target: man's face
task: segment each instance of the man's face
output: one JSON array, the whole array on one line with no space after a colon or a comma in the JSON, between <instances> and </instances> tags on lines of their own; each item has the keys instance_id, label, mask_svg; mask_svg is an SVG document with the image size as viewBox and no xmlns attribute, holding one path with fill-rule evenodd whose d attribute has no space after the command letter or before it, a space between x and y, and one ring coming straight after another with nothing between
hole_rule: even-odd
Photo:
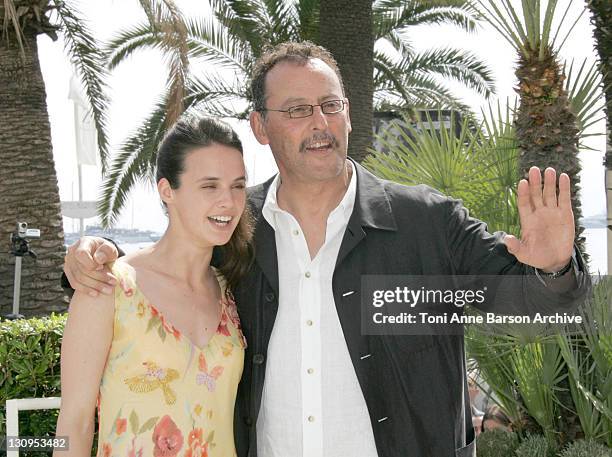
<instances>
[{"instance_id":1,"label":"man's face","mask_svg":"<svg viewBox=\"0 0 612 457\"><path fill-rule=\"evenodd\" d=\"M261 113L251 113L251 126L258 141L263 144L269 144L284 181L291 180L304 183L315 183L337 178L344 171L347 153L348 135L351 130L348 102L343 111L333 114L323 114L319 106L314 107L312 116L296 119L290 118L288 113L267 111L264 118ZM286 61L275 65L267 75L265 84L266 96L266 109L283 110L302 104L317 105L330 100L345 100L339 81L332 68L319 59L311 59L305 65Z\"/></svg>"}]
</instances>

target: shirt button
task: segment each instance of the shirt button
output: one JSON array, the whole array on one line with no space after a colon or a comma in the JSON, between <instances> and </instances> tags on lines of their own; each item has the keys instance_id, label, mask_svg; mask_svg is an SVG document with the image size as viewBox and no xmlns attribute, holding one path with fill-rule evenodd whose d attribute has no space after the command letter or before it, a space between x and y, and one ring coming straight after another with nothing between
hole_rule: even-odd
<instances>
[{"instance_id":1,"label":"shirt button","mask_svg":"<svg viewBox=\"0 0 612 457\"><path fill-rule=\"evenodd\" d=\"M293 235L297 236L298 234L299 236L299 230L295 229L297 230L293 230Z\"/></svg>"},{"instance_id":2,"label":"shirt button","mask_svg":"<svg viewBox=\"0 0 612 457\"><path fill-rule=\"evenodd\" d=\"M270 292L265 294L265 298L266 302L272 302L274 300L275 296L275 294Z\"/></svg>"},{"instance_id":3,"label":"shirt button","mask_svg":"<svg viewBox=\"0 0 612 457\"><path fill-rule=\"evenodd\" d=\"M255 354L253 357L253 363L257 365L261 365L264 361L264 359L265 359L263 354Z\"/></svg>"},{"instance_id":4,"label":"shirt button","mask_svg":"<svg viewBox=\"0 0 612 457\"><path fill-rule=\"evenodd\" d=\"M311 320L307 320L306 323L307 326L311 326L313 325L313 321Z\"/></svg>"},{"instance_id":5,"label":"shirt button","mask_svg":"<svg viewBox=\"0 0 612 457\"><path fill-rule=\"evenodd\" d=\"M310 278L311 277L311 273L310 272L306 272L305 275L306 278Z\"/></svg>"},{"instance_id":6,"label":"shirt button","mask_svg":"<svg viewBox=\"0 0 612 457\"><path fill-rule=\"evenodd\" d=\"M309 422L313 422L315 421L315 417L313 416L308 416L308 420Z\"/></svg>"},{"instance_id":7,"label":"shirt button","mask_svg":"<svg viewBox=\"0 0 612 457\"><path fill-rule=\"evenodd\" d=\"M314 369L313 368L309 368L307 371L308 374L312 374L314 373Z\"/></svg>"}]
</instances>

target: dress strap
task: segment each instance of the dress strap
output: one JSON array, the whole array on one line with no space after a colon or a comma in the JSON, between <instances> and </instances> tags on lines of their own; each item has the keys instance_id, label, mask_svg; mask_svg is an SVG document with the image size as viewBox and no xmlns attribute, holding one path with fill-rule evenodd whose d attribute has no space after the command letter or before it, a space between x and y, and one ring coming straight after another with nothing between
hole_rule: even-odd
<instances>
[{"instance_id":1,"label":"dress strap","mask_svg":"<svg viewBox=\"0 0 612 457\"><path fill-rule=\"evenodd\" d=\"M118 281L115 289L115 293L120 295L122 294L128 298L132 297L136 288L134 269L128 263L118 260L111 265L111 271Z\"/></svg>"}]
</instances>

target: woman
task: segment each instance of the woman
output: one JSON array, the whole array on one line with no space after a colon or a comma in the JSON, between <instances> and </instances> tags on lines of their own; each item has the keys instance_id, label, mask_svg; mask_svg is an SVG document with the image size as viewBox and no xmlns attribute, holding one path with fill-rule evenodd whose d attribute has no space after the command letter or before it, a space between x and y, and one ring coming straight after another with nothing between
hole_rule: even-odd
<instances>
[{"instance_id":1,"label":"woman","mask_svg":"<svg viewBox=\"0 0 612 457\"><path fill-rule=\"evenodd\" d=\"M99 423L98 456L234 456L233 411L237 387L242 371L245 345L230 290L247 268L251 257L251 227L246 213L245 171L240 140L229 126L217 120L205 118L183 118L169 131L160 146L157 159L157 187L169 219L168 227L162 238L152 246L122 258L111 268L118 281L114 296L101 295L94 297L76 292L72 299L63 339L61 362L62 401L56 436L69 436L69 452L56 452L57 456L90 456L94 431L94 412L97 404ZM223 246L224 263L219 272L210 266L214 246Z\"/></svg>"}]
</instances>

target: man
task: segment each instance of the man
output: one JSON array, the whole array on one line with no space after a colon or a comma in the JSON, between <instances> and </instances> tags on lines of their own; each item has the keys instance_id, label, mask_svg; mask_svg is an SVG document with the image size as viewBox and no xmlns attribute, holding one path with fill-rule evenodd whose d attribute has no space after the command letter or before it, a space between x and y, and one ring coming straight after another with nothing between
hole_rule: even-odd
<instances>
[{"instance_id":1,"label":"man","mask_svg":"<svg viewBox=\"0 0 612 457\"><path fill-rule=\"evenodd\" d=\"M560 307L584 292L586 279L580 257L572 259L574 232L567 174L560 175L557 201L554 170L546 169L543 192L540 171L534 168L518 188L522 238L487 233L485 224L470 218L461 204L423 186L411 188L380 180L346 157L350 127L349 106L336 63L326 50L308 43L284 43L264 53L254 66L252 85L254 111L250 117L251 127L260 144L269 144L279 168L279 176L251 189L249 199L257 219L255 233L256 262L235 295L248 345L243 376L239 389L235 418L236 443L239 456L280 457L409 456L422 457L473 456L475 450L464 359L462 335L382 336L361 335L360 303L361 274L447 275L456 274L533 274L536 267L544 278L539 291L559 298ZM100 265L118 256L115 248L102 239L87 239L69 249L65 270L74 287L94 293L110 287L112 280Z\"/></svg>"}]
</instances>

